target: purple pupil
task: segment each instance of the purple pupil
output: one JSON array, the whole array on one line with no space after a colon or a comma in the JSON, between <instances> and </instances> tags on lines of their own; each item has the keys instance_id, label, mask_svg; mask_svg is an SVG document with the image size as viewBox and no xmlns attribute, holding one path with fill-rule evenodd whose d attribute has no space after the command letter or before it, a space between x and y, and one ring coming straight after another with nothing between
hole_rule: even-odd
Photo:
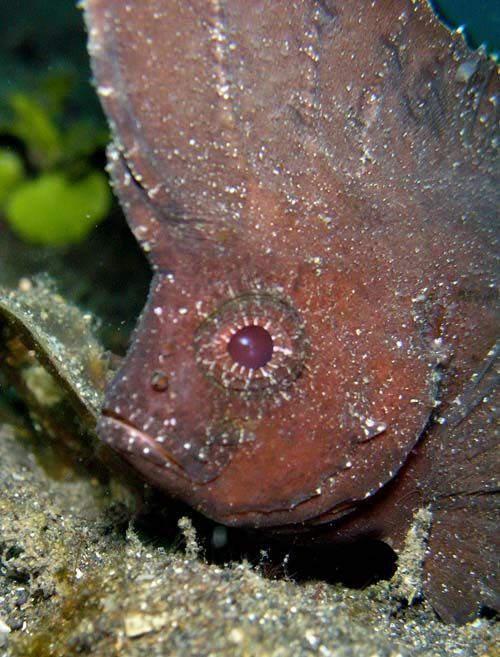
<instances>
[{"instance_id":1,"label":"purple pupil","mask_svg":"<svg viewBox=\"0 0 500 657\"><path fill-rule=\"evenodd\" d=\"M252 325L243 327L233 334L228 344L228 353L235 362L247 368L256 369L264 366L271 360L273 353L273 340L269 332L263 327L256 325Z\"/></svg>"}]
</instances>

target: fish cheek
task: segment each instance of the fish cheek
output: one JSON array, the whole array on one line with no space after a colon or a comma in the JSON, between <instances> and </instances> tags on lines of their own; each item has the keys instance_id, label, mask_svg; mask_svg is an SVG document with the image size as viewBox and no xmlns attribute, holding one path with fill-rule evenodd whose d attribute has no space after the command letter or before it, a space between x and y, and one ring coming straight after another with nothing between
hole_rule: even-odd
<instances>
[{"instance_id":1,"label":"fish cheek","mask_svg":"<svg viewBox=\"0 0 500 657\"><path fill-rule=\"evenodd\" d=\"M249 448L236 453L227 469L207 485L218 518L227 523L269 526L299 522L326 522L351 510L362 500L372 495L396 475L427 424L433 403L432 370L425 356L409 358L407 351L397 355L384 347L383 340L378 348L360 338L354 343L357 334L353 332L328 337L318 332L310 336L311 352L302 374L289 389L287 398L273 404L260 400L262 415L255 427L255 440ZM366 359L367 348L373 351Z\"/></svg>"}]
</instances>

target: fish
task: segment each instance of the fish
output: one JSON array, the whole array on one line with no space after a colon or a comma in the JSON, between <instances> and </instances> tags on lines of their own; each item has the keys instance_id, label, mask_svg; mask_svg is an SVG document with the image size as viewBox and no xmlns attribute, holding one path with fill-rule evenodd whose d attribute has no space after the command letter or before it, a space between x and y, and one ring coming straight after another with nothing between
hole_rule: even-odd
<instances>
[{"instance_id":1,"label":"fish","mask_svg":"<svg viewBox=\"0 0 500 657\"><path fill-rule=\"evenodd\" d=\"M485 610L499 610L498 453L498 211L500 196L498 157L499 82L497 65L482 52L469 50L460 33L442 26L425 0L380 0L343 3L335 0L86 0L84 5L95 84L112 131L108 156L110 176L134 234L149 259L153 273L150 291L123 364L108 389L98 425L99 436L152 484L220 523L335 543L370 537L382 540L399 553L417 511L427 509L431 517L423 566L423 592L444 622L464 623Z\"/></svg>"}]
</instances>

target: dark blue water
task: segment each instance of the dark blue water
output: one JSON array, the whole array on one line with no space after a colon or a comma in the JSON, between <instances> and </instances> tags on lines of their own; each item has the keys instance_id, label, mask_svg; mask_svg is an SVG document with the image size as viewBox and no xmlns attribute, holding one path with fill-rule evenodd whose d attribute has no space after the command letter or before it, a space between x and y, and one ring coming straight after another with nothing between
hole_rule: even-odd
<instances>
[{"instance_id":1,"label":"dark blue water","mask_svg":"<svg viewBox=\"0 0 500 657\"><path fill-rule=\"evenodd\" d=\"M456 28L463 25L465 29L465 34L468 42L474 48L484 45L488 52L499 57L500 51L500 0L432 0L432 4L445 23L451 27Z\"/></svg>"}]
</instances>

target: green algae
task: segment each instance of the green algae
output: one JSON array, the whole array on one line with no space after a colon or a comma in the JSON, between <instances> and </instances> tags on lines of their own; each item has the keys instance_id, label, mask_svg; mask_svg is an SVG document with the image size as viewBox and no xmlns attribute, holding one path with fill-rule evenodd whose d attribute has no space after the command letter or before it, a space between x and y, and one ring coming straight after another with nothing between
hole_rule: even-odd
<instances>
[{"instance_id":1,"label":"green algae","mask_svg":"<svg viewBox=\"0 0 500 657\"><path fill-rule=\"evenodd\" d=\"M96 150L102 150L107 140L107 131L89 123L87 119L76 120L64 129L60 123L63 114L65 97L55 93L53 98L39 98L32 93L18 91L11 94L6 98L10 111L0 125L0 136L16 140L21 144L26 160L26 167L17 151L4 149L0 154L0 207L8 224L20 237L28 242L44 245L66 246L83 240L92 228L107 216L111 207L111 194L106 177L102 171L94 168L89 159Z\"/></svg>"}]
</instances>

